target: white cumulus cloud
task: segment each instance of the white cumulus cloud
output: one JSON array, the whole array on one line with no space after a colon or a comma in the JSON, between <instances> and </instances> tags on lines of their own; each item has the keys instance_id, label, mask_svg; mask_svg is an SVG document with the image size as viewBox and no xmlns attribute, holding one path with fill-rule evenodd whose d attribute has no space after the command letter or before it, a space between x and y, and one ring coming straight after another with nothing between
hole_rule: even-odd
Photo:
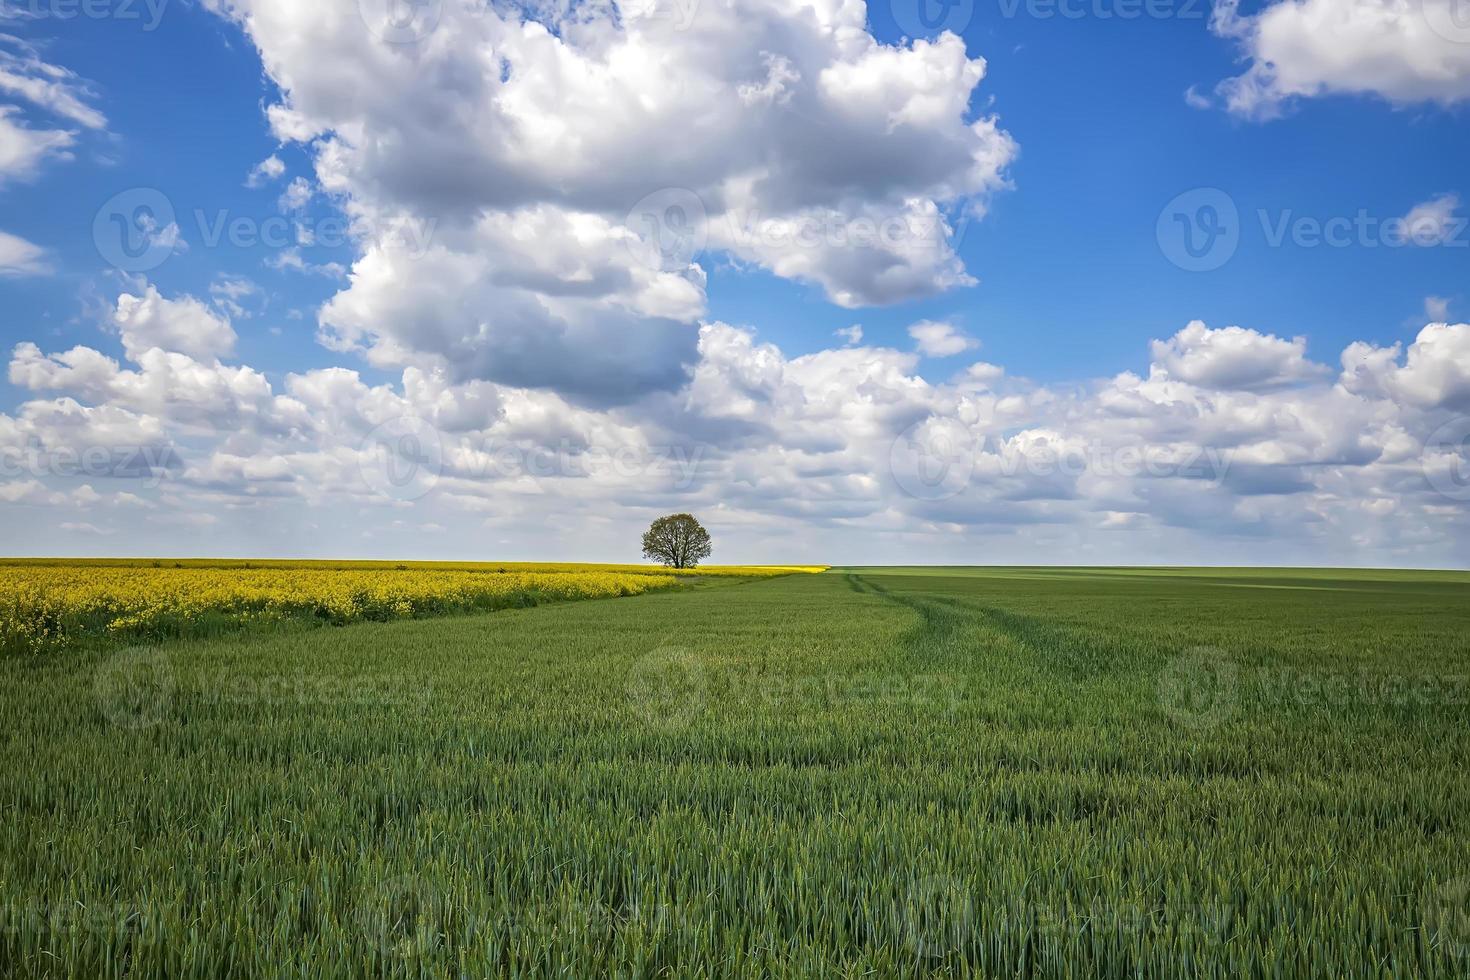
<instances>
[{"instance_id":1,"label":"white cumulus cloud","mask_svg":"<svg viewBox=\"0 0 1470 980\"><path fill-rule=\"evenodd\" d=\"M1240 15L1238 0L1217 0L1211 26L1217 34L1237 41L1249 65L1244 73L1221 83L1218 90L1230 112L1260 119L1279 115L1295 100L1338 94L1375 95L1395 104L1436 103L1448 106L1470 100L1470 23L1465 20L1460 0L1276 0L1253 14Z\"/></svg>"},{"instance_id":2,"label":"white cumulus cloud","mask_svg":"<svg viewBox=\"0 0 1470 980\"><path fill-rule=\"evenodd\" d=\"M329 345L363 352L377 366L451 372L455 377L544 389L594 404L675 390L689 377L705 305L706 255L720 254L815 288L843 307L893 303L975 283L955 249L966 223L981 219L989 196L1004 189L1017 146L995 117L974 111L986 66L955 37L882 45L867 31L863 7L840 0L702 3L688 23L639 6L567 8L444 4L426 37L414 44L386 44L354 5L302 4L281 0L211 0L206 4L244 29L281 96L267 111L275 136L311 154L317 187L352 219L358 253L343 290L322 309L320 327ZM398 231L408 222L434 232L409 250ZM297 207L302 197L289 190L282 206Z\"/></svg>"},{"instance_id":3,"label":"white cumulus cloud","mask_svg":"<svg viewBox=\"0 0 1470 980\"><path fill-rule=\"evenodd\" d=\"M49 267L45 260L46 251L39 246L20 237L0 230L0 278L39 275L49 271Z\"/></svg>"},{"instance_id":4,"label":"white cumulus cloud","mask_svg":"<svg viewBox=\"0 0 1470 980\"><path fill-rule=\"evenodd\" d=\"M112 314L112 325L120 334L125 350L133 358L155 348L183 353L200 360L211 360L230 353L237 338L228 318L214 312L202 302L187 295L173 300L164 298L153 285L147 284L140 295L125 292L119 296Z\"/></svg>"},{"instance_id":5,"label":"white cumulus cloud","mask_svg":"<svg viewBox=\"0 0 1470 980\"><path fill-rule=\"evenodd\" d=\"M1448 193L1418 204L1402 219L1404 241L1422 247L1432 247L1460 239L1466 226L1466 220L1456 215L1460 202L1458 194Z\"/></svg>"},{"instance_id":6,"label":"white cumulus cloud","mask_svg":"<svg viewBox=\"0 0 1470 980\"><path fill-rule=\"evenodd\" d=\"M965 334L951 323L924 320L911 325L907 329L909 336L914 339L917 348L925 357L942 358L954 356L964 351L979 348L979 342Z\"/></svg>"}]
</instances>

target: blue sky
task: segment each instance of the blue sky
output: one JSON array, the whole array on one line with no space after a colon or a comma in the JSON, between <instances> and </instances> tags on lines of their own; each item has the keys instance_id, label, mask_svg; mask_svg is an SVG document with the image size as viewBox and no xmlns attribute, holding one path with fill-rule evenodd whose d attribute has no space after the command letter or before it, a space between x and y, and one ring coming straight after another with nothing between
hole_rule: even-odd
<instances>
[{"instance_id":1,"label":"blue sky","mask_svg":"<svg viewBox=\"0 0 1470 980\"><path fill-rule=\"evenodd\" d=\"M527 520L582 527L548 557L620 558L646 512L679 501L712 513L740 559L783 561L783 541L816 550L810 560L919 560L927 555L1056 561L1106 552L1125 560L1463 564L1464 504L1436 492L1424 446L1466 412L1470 236L1464 229L1470 41L1411 23L1406 47L1357 23L1377 4L1322 0L1241 9L1155 0L1164 16L1118 17L1130 0L1072 4L1080 16L1049 16L1045 0L956 5L948 22L960 36L904 37L917 12L902 0L872 4L696 4L689 27L611 7L472 10L458 0L440 0L426 36L394 45L370 27L376 0L342 4L347 14L295 17L270 0L162 6L98 4L108 16L60 18L64 0L26 0L3 23L10 78L50 80L106 121L90 123L16 83L0 91L27 132L68 132L68 145L0 178L0 231L28 242L33 257L0 276L5 351L33 344L42 360L83 346L136 373L125 386L12 368L0 391L14 446L66 447L26 406L72 398L93 428L111 407L183 460L166 480L128 489L122 479L13 468L8 510L19 553L283 552L458 555L491 545L539 558ZM496 480L455 470L411 503L333 482L322 461L372 444L389 396L455 446L472 435L496 445L595 446L612 431L641 452L677 442L700 446L709 471L687 484L606 482L561 472L498 516ZM892 446L958 419L967 470L1049 437L1052 444L1218 449L1273 475L1205 486L1177 475L1124 488L1089 470L1025 487L992 482L926 501L893 472ZM838 225L922 199L950 216L949 258L882 286L871 251L720 243L721 203L747 178L759 212ZM691 186L710 216L710 242L681 269L662 268L636 292L567 301L567 283L643 281L581 233L553 244L529 214L614 222L643 195ZM113 195L144 187L164 194L183 244L148 270L112 269L93 229ZM588 74L614 65L608 115L642 83L653 103L686 85L677 113L647 122L631 149L595 127L602 89L556 71L524 29L532 20ZM169 391L180 380L137 359L150 348L263 379L261 400L174 412ZM1206 272L1181 269L1166 207L1180 194L1195 221L1204 187L1233 206L1234 251ZM369 256L389 216L428 220L444 253L405 269ZM1159 415L1148 432L1110 396L1123 374L1158 386L1141 395ZM641 78L605 59L618 45L663 54L673 76ZM1374 446L1349 445L1361 433L1314 431L1321 412L1380 426ZM1385 245L1383 225L1414 215L1428 231L1417 244ZM799 116L852 142L831 154L804 143ZM523 259L563 285L499 288ZM763 147L721 174L700 147ZM350 412L322 392L335 371L356 373ZM679 61L727 31L728 65ZM1312 241L1312 222L1357 222L1339 246ZM793 410L841 400L844 384L872 415ZM1341 353L1355 343L1374 376L1343 382ZM334 245L255 240L301 225ZM145 298L158 295L128 335L122 296ZM408 370L434 378L432 409L415 399ZM892 98L887 126L859 119L869 102ZM344 214L369 215L369 237L342 235ZM228 341L194 343L180 334L222 324ZM447 309L419 319L415 288ZM120 492L142 501L130 516L107 500ZM428 137L415 120L439 113L445 128ZM921 341L921 323L945 324L944 340ZM299 206L281 201L293 180L310 194ZM949 151L980 164L938 172ZM840 431L827 446L791 434ZM1182 434L1164 420L1183 415L1198 427ZM603 157L560 165L588 145ZM244 230L210 242L223 220ZM1001 137L966 128L988 117ZM248 178L269 157L281 172ZM270 106L304 119L296 132ZM833 334L857 323L860 344Z\"/></svg>"},{"instance_id":2,"label":"blue sky","mask_svg":"<svg viewBox=\"0 0 1470 980\"><path fill-rule=\"evenodd\" d=\"M1462 309L1470 273L1470 252L1450 249L1271 247L1257 211L1327 219L1365 212L1383 219L1401 216L1422 200L1463 188L1470 130L1464 110L1433 107L1397 108L1380 100L1337 96L1303 105L1289 120L1254 125L1221 112L1192 109L1182 96L1193 85L1205 91L1235 69L1235 50L1207 30L1208 6L1188 8L1198 19L1133 21L995 16L996 4L982 10L965 34L968 49L990 64L985 90L1023 150L1011 171L1017 191L996 196L987 220L973 228L962 252L982 284L922 303L855 317L884 338L898 338L913 315L960 318L986 342L985 352L1021 373L1043 380L1070 380L1143 366L1145 342L1197 317L1213 324L1242 324L1284 335L1306 334L1315 352L1331 358L1351 340L1409 341L1423 323L1424 296L1452 297ZM1184 273L1162 257L1155 236L1155 217L1173 195L1197 187L1218 187L1233 195L1246 218L1246 240L1228 266L1209 274ZM731 283L729 317L745 322L773 323L772 313L806 297L816 317L824 304L809 291L757 295L736 306L748 283ZM826 338L801 336L779 334L783 346L821 345ZM843 314L829 310L819 322L842 325ZM886 22L874 14L879 35L889 37Z\"/></svg>"}]
</instances>

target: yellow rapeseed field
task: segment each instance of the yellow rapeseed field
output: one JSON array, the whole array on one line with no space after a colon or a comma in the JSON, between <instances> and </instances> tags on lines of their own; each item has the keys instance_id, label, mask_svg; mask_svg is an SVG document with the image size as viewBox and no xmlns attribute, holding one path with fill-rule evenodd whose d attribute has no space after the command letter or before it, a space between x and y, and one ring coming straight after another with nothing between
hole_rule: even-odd
<instances>
[{"instance_id":1,"label":"yellow rapeseed field","mask_svg":"<svg viewBox=\"0 0 1470 980\"><path fill-rule=\"evenodd\" d=\"M313 620L337 624L535 605L540 602L628 596L675 586L692 576L757 577L823 570L819 567L711 566L688 574L652 566L549 563L510 563L364 562L89 559L85 560L11 560L0 564L0 653L41 653L94 637L158 638L199 634L254 621Z\"/></svg>"}]
</instances>

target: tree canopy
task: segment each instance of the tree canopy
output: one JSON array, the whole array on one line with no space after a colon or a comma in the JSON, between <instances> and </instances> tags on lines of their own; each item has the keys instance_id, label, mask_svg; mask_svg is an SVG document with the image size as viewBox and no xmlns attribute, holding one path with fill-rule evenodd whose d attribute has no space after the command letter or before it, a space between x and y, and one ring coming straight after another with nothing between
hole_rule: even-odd
<instances>
[{"instance_id":1,"label":"tree canopy","mask_svg":"<svg viewBox=\"0 0 1470 980\"><path fill-rule=\"evenodd\" d=\"M712 546L709 534L691 514L682 513L665 516L654 521L642 539L643 555L664 565L679 569L692 568L711 554Z\"/></svg>"}]
</instances>

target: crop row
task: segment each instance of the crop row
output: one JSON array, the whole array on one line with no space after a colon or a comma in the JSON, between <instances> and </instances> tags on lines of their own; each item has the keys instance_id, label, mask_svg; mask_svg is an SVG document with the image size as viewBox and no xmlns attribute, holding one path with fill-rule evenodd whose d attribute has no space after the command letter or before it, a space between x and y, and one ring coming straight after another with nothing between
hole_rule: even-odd
<instances>
[{"instance_id":1,"label":"crop row","mask_svg":"<svg viewBox=\"0 0 1470 980\"><path fill-rule=\"evenodd\" d=\"M22 562L0 566L0 654L41 654L84 642L113 638L150 639L205 635L246 624L302 621L341 624L532 606L544 602L628 596L674 587L684 580L663 570L634 566L623 568L582 565L499 566L373 565L363 562L341 567L325 563L215 563L112 562ZM721 568L713 575L751 577L784 573L791 570Z\"/></svg>"}]
</instances>

